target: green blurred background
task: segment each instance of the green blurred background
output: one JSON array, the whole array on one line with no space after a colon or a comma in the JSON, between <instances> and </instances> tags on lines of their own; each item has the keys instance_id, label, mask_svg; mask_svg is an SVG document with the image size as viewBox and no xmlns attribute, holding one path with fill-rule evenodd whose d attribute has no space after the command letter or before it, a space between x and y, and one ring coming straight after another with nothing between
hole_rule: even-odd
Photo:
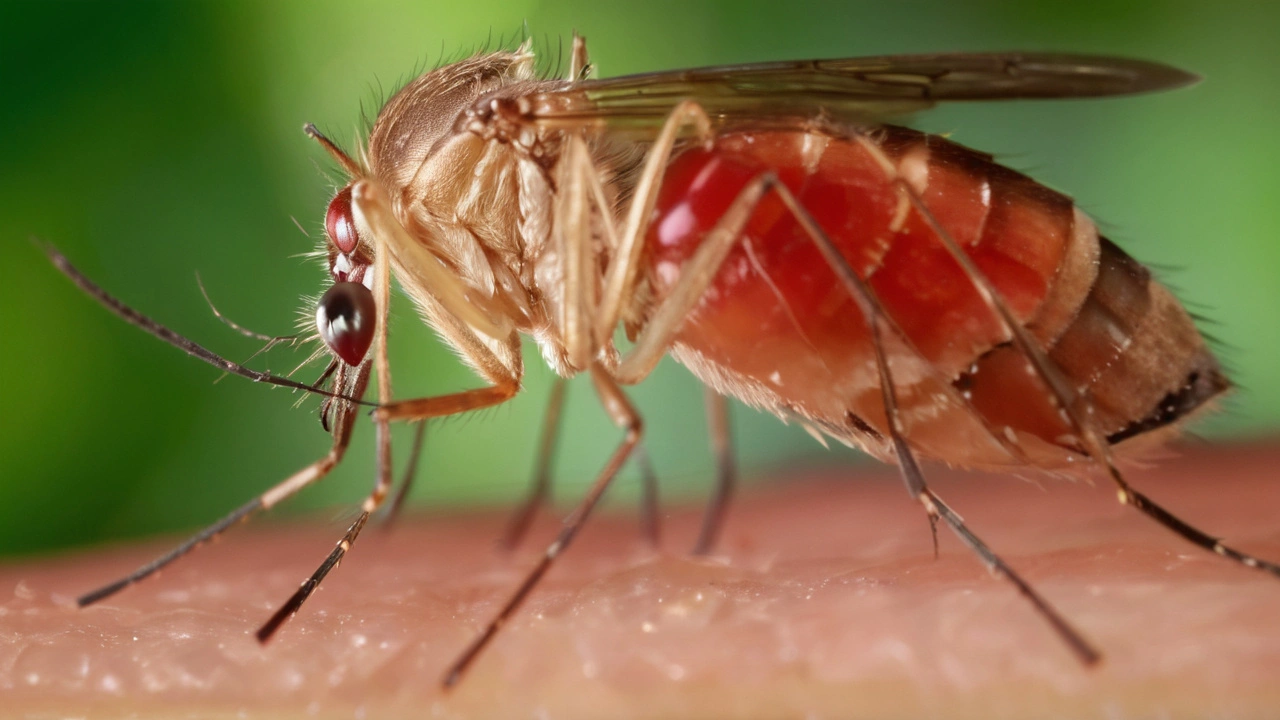
<instances>
[{"instance_id":1,"label":"green blurred background","mask_svg":"<svg viewBox=\"0 0 1280 720\"><path fill-rule=\"evenodd\" d=\"M257 348L213 319L194 282L197 270L223 313L270 334L290 332L304 294L317 294L324 278L312 262L295 257L314 245L293 223L316 235L331 188L327 158L300 130L310 120L351 148L361 113L423 66L528 28L552 47L580 30L602 75L758 60L946 50L1049 49L1120 54L1161 60L1202 73L1207 81L1191 90L1131 99L955 107L921 117L919 126L991 152L1076 198L1130 253L1155 265L1208 325L1241 387L1223 414L1199 428L1213 437L1274 434L1280 423L1280 202L1280 83L1280 4L1173 3L741 2L442 2L358 3L348 1L106 4L46 2L0 5L0 201L5 264L0 303L0 554L17 554L185 528L211 521L324 452L329 442L316 421L314 399L294 410L294 396L234 378L214 385L218 373L111 317L52 270L28 238L53 240L88 274L121 298L211 348L240 359ZM527 480L550 372L531 354L525 394L505 408L433 426L416 504L514 503ZM634 394L648 421L649 443L668 498L705 493L711 473L699 386L683 369L668 363ZM422 326L402 298L395 312L392 350L397 396L441 393L478 383ZM734 417L742 463L752 478L805 464L863 462L849 450L824 451L801 431L737 406ZM562 499L588 482L617 439L584 383L573 383L557 477ZM362 428L349 460L330 480L304 494L286 513L355 502L371 481L370 428ZM267 365L283 372L301 358L276 350ZM614 500L635 492L636 477L628 471Z\"/></svg>"}]
</instances>

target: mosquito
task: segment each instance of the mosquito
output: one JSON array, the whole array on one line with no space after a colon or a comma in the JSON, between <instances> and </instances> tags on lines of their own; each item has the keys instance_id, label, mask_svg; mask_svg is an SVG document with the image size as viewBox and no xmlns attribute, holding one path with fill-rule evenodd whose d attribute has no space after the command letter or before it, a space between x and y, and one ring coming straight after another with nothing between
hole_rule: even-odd
<instances>
[{"instance_id":1,"label":"mosquito","mask_svg":"<svg viewBox=\"0 0 1280 720\"><path fill-rule=\"evenodd\" d=\"M1081 469L1110 477L1121 501L1203 549L1280 577L1280 566L1234 549L1170 513L1126 482L1115 452L1164 438L1231 387L1184 307L1144 267L1103 236L1071 199L993 161L991 156L888 121L946 102L1120 96L1183 87L1199 79L1188 72L1142 60L1072 54L962 53L746 64L594 79L583 38L574 37L567 78L538 78L531 46L481 54L425 72L385 102L360 152L348 154L310 125L304 128L350 178L327 206L323 247L331 284L316 305L316 330L333 358L320 383L310 386L231 363L119 303L49 248L54 263L89 294L129 321L229 373L326 395L322 414L334 443L326 454L162 557L79 600L91 605L148 576L229 527L318 481L342 460L362 405L371 405L376 435L376 481L357 517L322 564L256 633L264 643L301 607L389 497L392 483L390 425L464 413L505 403L519 392L523 370L521 336L531 336L558 377L585 374L622 438L553 541L499 610L445 671L444 687L455 685L576 536L621 468L641 447L644 425L626 392L669 353L708 386L720 474L697 548L713 546L734 479L722 398L732 397L895 464L934 529L943 523L995 574L1011 582L1084 665L1097 663L1100 652L970 529L927 483L918 460L1005 471ZM386 332L393 276L427 322L485 382L481 387L425 398L393 398ZM558 384L549 407L540 466L552 447L563 387ZM546 494L543 479L513 523L510 538L519 538L527 512ZM363 400L372 375L377 377L377 401Z\"/></svg>"}]
</instances>

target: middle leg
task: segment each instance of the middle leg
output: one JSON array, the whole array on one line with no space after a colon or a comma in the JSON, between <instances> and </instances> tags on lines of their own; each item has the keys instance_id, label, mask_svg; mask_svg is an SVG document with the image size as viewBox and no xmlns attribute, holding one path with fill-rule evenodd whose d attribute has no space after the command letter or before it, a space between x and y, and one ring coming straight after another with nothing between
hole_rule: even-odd
<instances>
[{"instance_id":1,"label":"middle leg","mask_svg":"<svg viewBox=\"0 0 1280 720\"><path fill-rule=\"evenodd\" d=\"M499 543L500 550L511 552L522 542L537 512L551 503L551 468L562 427L561 413L568 380L556 377L544 416L533 476L528 493L511 517ZM649 457L642 443L635 449L634 458L640 469L642 481L642 495L640 503L640 521L642 534L651 547L657 548L660 539L658 490L657 479Z\"/></svg>"},{"instance_id":2,"label":"middle leg","mask_svg":"<svg viewBox=\"0 0 1280 720\"><path fill-rule=\"evenodd\" d=\"M597 363L591 367L591 377L602 404L615 424L623 430L623 438L586 494L572 512L563 520L560 532L544 552L542 557L504 604L473 641L449 667L443 679L444 688L453 687L501 628L516 611L559 556L571 543L583 526L589 515L640 442L643 428L640 416L625 394L608 372Z\"/></svg>"}]
</instances>

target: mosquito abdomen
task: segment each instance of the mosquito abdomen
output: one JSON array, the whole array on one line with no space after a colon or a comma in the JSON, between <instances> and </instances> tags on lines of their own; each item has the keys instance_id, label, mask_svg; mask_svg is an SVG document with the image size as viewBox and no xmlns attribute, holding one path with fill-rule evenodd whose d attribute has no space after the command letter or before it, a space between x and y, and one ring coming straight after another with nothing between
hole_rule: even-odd
<instances>
[{"instance_id":1,"label":"mosquito abdomen","mask_svg":"<svg viewBox=\"0 0 1280 720\"><path fill-rule=\"evenodd\" d=\"M1098 426L1113 442L1173 424L1228 387L1185 309L1145 269L1103 238L1069 198L948 140L901 128L886 128L864 138L807 131L748 131L725 133L709 148L693 148L670 163L648 241L651 291L657 299L670 290L685 263L742 187L764 171L776 173L872 288L899 331L887 341L909 439L918 452L953 464L982 467L1034 465L1050 468L1069 464L1084 454L1051 396L1015 347L975 286L987 280L1093 407ZM802 228L775 197L762 200L738 243L679 334L674 354L713 387L785 416L800 416L831 434L885 456L887 428L868 324ZM983 278L968 276L896 184L899 177L914 187L938 221L975 262Z\"/></svg>"}]
</instances>

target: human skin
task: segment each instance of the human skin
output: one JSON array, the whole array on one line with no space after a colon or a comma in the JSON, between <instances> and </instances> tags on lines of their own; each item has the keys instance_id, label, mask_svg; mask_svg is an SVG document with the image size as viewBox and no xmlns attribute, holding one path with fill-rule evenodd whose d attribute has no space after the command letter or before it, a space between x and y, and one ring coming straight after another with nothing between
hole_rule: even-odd
<instances>
[{"instance_id":1,"label":"human skin","mask_svg":"<svg viewBox=\"0 0 1280 720\"><path fill-rule=\"evenodd\" d=\"M676 508L664 513L662 550L646 547L630 514L598 515L453 692L440 690L441 673L507 595L555 530L551 518L542 518L521 550L508 557L494 550L505 517L497 512L407 516L387 532L372 527L299 614L264 648L252 634L330 549L346 526L341 522L264 523L232 532L162 574L85 610L74 609L72 597L126 572L167 548L171 541L155 541L0 567L0 590L12 589L0 609L0 692L5 716L268 717L779 717L974 718L1270 717L1280 705L1280 580L1196 549L1117 501L1112 486L1048 479L1031 481L927 468L934 489L1105 654L1100 666L1084 668L1006 581L991 576L956 539L940 527L940 557L934 559L927 522L890 467L789 478L753 487L734 503L719 551L709 559L687 557L700 518L697 507ZM1267 559L1280 559L1280 444L1182 447L1174 457L1130 474L1135 486L1199 526Z\"/></svg>"}]
</instances>

